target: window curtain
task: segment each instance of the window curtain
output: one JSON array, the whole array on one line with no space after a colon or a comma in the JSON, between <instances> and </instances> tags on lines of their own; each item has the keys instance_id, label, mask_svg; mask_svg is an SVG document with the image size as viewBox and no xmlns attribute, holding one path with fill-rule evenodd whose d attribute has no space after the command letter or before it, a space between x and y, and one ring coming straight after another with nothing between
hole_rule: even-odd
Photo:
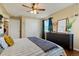
<instances>
[{"instance_id":1,"label":"window curtain","mask_svg":"<svg viewBox=\"0 0 79 59\"><path fill-rule=\"evenodd\" d=\"M44 20L42 20L42 38L45 39L45 31L44 27L45 23L44 25Z\"/></svg>"},{"instance_id":2,"label":"window curtain","mask_svg":"<svg viewBox=\"0 0 79 59\"><path fill-rule=\"evenodd\" d=\"M49 20L49 27L48 28L49 32L53 32L53 29L52 18L47 19Z\"/></svg>"},{"instance_id":3,"label":"window curtain","mask_svg":"<svg viewBox=\"0 0 79 59\"><path fill-rule=\"evenodd\" d=\"M53 32L53 29L52 18L49 18L47 23L46 26L48 23L48 32ZM47 20L42 20L42 38L45 39L45 32L46 34L45 29L46 31L45 26L45 21Z\"/></svg>"}]
</instances>

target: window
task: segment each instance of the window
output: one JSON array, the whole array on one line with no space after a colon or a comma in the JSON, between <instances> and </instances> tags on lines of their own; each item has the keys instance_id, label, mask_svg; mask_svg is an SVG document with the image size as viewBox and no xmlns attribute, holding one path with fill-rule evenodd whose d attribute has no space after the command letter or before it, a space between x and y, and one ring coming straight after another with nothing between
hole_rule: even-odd
<instances>
[{"instance_id":1,"label":"window","mask_svg":"<svg viewBox=\"0 0 79 59\"><path fill-rule=\"evenodd\" d=\"M68 20L64 19L63 20L59 20L58 23L58 32L66 32L66 21Z\"/></svg>"},{"instance_id":2,"label":"window","mask_svg":"<svg viewBox=\"0 0 79 59\"><path fill-rule=\"evenodd\" d=\"M49 32L48 27L49 29L49 20L45 20L44 23L44 28L45 32Z\"/></svg>"}]
</instances>

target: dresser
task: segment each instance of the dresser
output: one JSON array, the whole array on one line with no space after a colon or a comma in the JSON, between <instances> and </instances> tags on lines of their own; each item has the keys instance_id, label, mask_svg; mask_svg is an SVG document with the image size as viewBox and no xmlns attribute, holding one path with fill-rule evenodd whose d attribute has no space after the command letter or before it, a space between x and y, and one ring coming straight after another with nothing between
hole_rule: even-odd
<instances>
[{"instance_id":1,"label":"dresser","mask_svg":"<svg viewBox=\"0 0 79 59\"><path fill-rule=\"evenodd\" d=\"M68 33L53 33L49 32L47 33L46 34L46 39L59 45L63 47L64 49L73 50L73 36L75 35Z\"/></svg>"}]
</instances>

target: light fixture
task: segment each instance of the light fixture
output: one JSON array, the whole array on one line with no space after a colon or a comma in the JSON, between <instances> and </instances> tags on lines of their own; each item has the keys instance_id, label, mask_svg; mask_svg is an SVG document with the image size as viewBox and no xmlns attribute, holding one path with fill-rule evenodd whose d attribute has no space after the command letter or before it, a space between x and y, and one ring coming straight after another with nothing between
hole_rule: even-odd
<instances>
[{"instance_id":1,"label":"light fixture","mask_svg":"<svg viewBox=\"0 0 79 59\"><path fill-rule=\"evenodd\" d=\"M30 13L37 14L37 10L33 10L31 11L30 12Z\"/></svg>"},{"instance_id":2,"label":"light fixture","mask_svg":"<svg viewBox=\"0 0 79 59\"><path fill-rule=\"evenodd\" d=\"M75 10L76 8L75 15L76 16L78 16L78 3L75 4L76 6Z\"/></svg>"},{"instance_id":3,"label":"light fixture","mask_svg":"<svg viewBox=\"0 0 79 59\"><path fill-rule=\"evenodd\" d=\"M33 11L30 11L30 13L33 13Z\"/></svg>"},{"instance_id":4,"label":"light fixture","mask_svg":"<svg viewBox=\"0 0 79 59\"><path fill-rule=\"evenodd\" d=\"M30 9L30 10L26 11L34 14L39 14L40 11L45 11L45 9L41 8L38 7L38 3L32 3L32 6L28 6L23 4L22 6Z\"/></svg>"}]
</instances>

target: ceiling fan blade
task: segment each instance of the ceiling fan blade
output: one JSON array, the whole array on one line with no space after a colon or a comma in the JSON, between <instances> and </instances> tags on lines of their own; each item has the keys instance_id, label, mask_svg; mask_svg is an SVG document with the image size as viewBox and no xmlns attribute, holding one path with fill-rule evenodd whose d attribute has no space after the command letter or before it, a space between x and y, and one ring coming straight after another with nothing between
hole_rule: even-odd
<instances>
[{"instance_id":1,"label":"ceiling fan blade","mask_svg":"<svg viewBox=\"0 0 79 59\"><path fill-rule=\"evenodd\" d=\"M22 6L29 8L33 8L28 6L27 6L23 4Z\"/></svg>"},{"instance_id":2,"label":"ceiling fan blade","mask_svg":"<svg viewBox=\"0 0 79 59\"><path fill-rule=\"evenodd\" d=\"M45 11L45 9L35 9L41 11Z\"/></svg>"}]
</instances>

